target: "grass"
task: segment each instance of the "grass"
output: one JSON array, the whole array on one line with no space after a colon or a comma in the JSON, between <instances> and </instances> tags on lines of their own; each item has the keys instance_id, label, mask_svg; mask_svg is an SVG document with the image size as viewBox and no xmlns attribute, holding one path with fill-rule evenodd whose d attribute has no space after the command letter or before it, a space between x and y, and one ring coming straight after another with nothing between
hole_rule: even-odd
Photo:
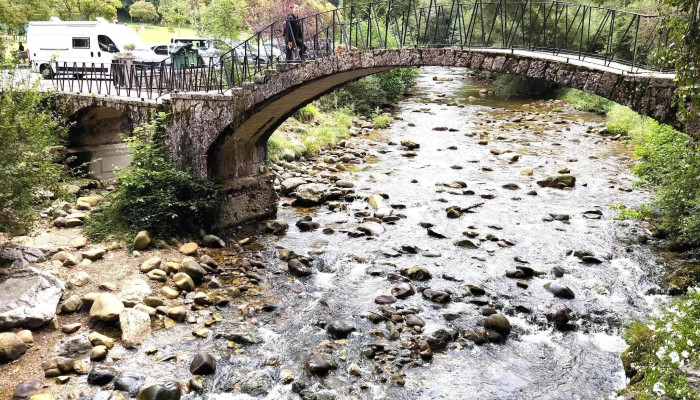
<instances>
[{"instance_id":1,"label":"grass","mask_svg":"<svg viewBox=\"0 0 700 400\"><path fill-rule=\"evenodd\" d=\"M136 30L138 34L146 43L150 45L170 43L172 37L194 37L198 36L195 31L189 28L175 28L174 32L169 31L169 28L164 26L144 24L126 24L132 29ZM143 30L139 29L142 27L146 28Z\"/></svg>"},{"instance_id":2,"label":"grass","mask_svg":"<svg viewBox=\"0 0 700 400\"><path fill-rule=\"evenodd\" d=\"M277 161L281 159L286 149L294 152L295 156L312 156L317 154L324 148L334 146L342 140L348 137L353 116L346 110L342 110L325 113L319 112L315 106L302 108L307 111L299 113L284 122L270 138L268 142L268 155L271 161ZM301 122L298 117L308 120L307 123ZM308 122L309 115L314 115L313 119ZM313 120L313 126L309 124Z\"/></svg>"},{"instance_id":3,"label":"grass","mask_svg":"<svg viewBox=\"0 0 700 400\"><path fill-rule=\"evenodd\" d=\"M388 127L390 123L390 118L388 115L384 114L383 115L379 115L374 117L373 120L373 126L376 128L380 128L380 129Z\"/></svg>"},{"instance_id":4,"label":"grass","mask_svg":"<svg viewBox=\"0 0 700 400\"><path fill-rule=\"evenodd\" d=\"M558 96L561 99L566 101L578 110L601 113L608 113L615 103L602 97L575 89L567 89L569 88L561 90Z\"/></svg>"}]
</instances>

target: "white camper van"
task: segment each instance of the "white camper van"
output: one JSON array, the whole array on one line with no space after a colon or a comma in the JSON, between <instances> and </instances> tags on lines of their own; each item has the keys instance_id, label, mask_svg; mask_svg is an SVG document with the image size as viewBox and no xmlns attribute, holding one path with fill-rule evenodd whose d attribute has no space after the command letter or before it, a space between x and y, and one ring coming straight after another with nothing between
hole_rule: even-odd
<instances>
[{"instance_id":1,"label":"white camper van","mask_svg":"<svg viewBox=\"0 0 700 400\"><path fill-rule=\"evenodd\" d=\"M27 50L32 70L50 78L64 69L72 70L75 66L94 72L108 74L114 57L115 53L129 51L135 56L135 62L150 63L160 63L165 57L156 55L134 31L123 24L111 23L102 18L98 18L94 21L63 21L53 16L50 21L38 21L29 23L27 35ZM58 62L58 70L55 69Z\"/></svg>"}]
</instances>

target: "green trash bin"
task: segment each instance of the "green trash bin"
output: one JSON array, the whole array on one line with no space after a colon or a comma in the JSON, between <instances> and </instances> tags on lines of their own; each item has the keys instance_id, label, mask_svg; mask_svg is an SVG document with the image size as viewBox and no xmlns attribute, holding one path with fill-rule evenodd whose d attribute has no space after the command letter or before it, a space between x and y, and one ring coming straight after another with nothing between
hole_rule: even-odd
<instances>
[{"instance_id":1,"label":"green trash bin","mask_svg":"<svg viewBox=\"0 0 700 400\"><path fill-rule=\"evenodd\" d=\"M195 66L199 65L198 58L199 60L198 50L185 49L184 51L180 53L173 56L173 68L179 68Z\"/></svg>"}]
</instances>

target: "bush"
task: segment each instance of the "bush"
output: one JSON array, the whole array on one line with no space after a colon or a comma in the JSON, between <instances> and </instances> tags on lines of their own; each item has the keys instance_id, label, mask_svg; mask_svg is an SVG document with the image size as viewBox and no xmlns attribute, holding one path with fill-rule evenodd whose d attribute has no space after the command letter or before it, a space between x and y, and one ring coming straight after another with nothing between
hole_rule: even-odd
<instances>
[{"instance_id":1,"label":"bush","mask_svg":"<svg viewBox=\"0 0 700 400\"><path fill-rule=\"evenodd\" d=\"M308 123L312 122L320 116L320 111L313 104L309 104L304 107L300 109L295 113L294 117L301 122Z\"/></svg>"},{"instance_id":2,"label":"bush","mask_svg":"<svg viewBox=\"0 0 700 400\"><path fill-rule=\"evenodd\" d=\"M615 103L602 97L575 89L565 88L558 93L559 98L567 102L577 109L583 111L602 113L608 113Z\"/></svg>"},{"instance_id":3,"label":"bush","mask_svg":"<svg viewBox=\"0 0 700 400\"><path fill-rule=\"evenodd\" d=\"M647 322L636 321L625 331L624 336L629 347L622 355L623 364L627 373L631 378L628 387L623 394L630 395L639 400L666 399L699 399L698 392L688 383L688 378L681 368L685 365L696 365L700 360L700 332L697 328L697 322L700 318L700 293L692 292L673 301L660 318L655 318Z\"/></svg>"},{"instance_id":4,"label":"bush","mask_svg":"<svg viewBox=\"0 0 700 400\"><path fill-rule=\"evenodd\" d=\"M132 152L133 158L130 166L117 172L117 189L109 195L105 205L96 210L86 223L85 232L94 240L103 240L111 236L127 236L146 229L154 237L183 236L194 232L200 228L207 228L211 226L220 204L217 193L212 183L176 168L164 140L164 127L166 115L159 112L152 123L134 130L133 136L125 140Z\"/></svg>"},{"instance_id":5,"label":"bush","mask_svg":"<svg viewBox=\"0 0 700 400\"><path fill-rule=\"evenodd\" d=\"M0 85L3 89L0 97L0 173L0 231L15 232L27 229L38 215L36 211L38 207L47 203L47 192L59 194L59 184L63 176L62 166L53 162L55 146L59 145L67 132L62 120L51 110L51 95L37 91L37 83L32 83L16 73L16 66L12 60L7 60L0 68Z\"/></svg>"},{"instance_id":6,"label":"bush","mask_svg":"<svg viewBox=\"0 0 700 400\"><path fill-rule=\"evenodd\" d=\"M384 128L388 127L390 123L390 119L388 115L384 114L383 115L379 115L374 117L373 120L373 124L375 128Z\"/></svg>"},{"instance_id":7,"label":"bush","mask_svg":"<svg viewBox=\"0 0 700 400\"><path fill-rule=\"evenodd\" d=\"M496 93L500 96L508 98L545 98L552 97L557 89L557 85L549 82L538 79L516 75L503 74L499 74L496 78L493 83L496 89Z\"/></svg>"}]
</instances>

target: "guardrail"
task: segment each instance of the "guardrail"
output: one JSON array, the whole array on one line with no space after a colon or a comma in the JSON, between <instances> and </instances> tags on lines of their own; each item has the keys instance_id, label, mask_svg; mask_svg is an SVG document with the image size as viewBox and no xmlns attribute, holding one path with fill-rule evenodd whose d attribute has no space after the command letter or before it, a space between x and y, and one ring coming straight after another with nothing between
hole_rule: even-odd
<instances>
[{"instance_id":1,"label":"guardrail","mask_svg":"<svg viewBox=\"0 0 700 400\"><path fill-rule=\"evenodd\" d=\"M72 65L56 65L54 81L58 90L74 91L95 90L100 93L153 98L172 92L199 91L223 93L255 78L280 63L319 59L340 51L446 47L459 48L525 50L564 56L580 60L595 60L605 66L623 67L627 72L654 71L667 72L673 70L655 55L668 45L668 35L662 27L661 17L582 4L543 0L461 2L457 0L444 4L431 0L429 6L419 7L416 0L386 0L341 8L319 13L293 21L274 22L221 55L195 65L177 65L173 61L149 64ZM284 36L284 25L292 35Z\"/></svg>"}]
</instances>

